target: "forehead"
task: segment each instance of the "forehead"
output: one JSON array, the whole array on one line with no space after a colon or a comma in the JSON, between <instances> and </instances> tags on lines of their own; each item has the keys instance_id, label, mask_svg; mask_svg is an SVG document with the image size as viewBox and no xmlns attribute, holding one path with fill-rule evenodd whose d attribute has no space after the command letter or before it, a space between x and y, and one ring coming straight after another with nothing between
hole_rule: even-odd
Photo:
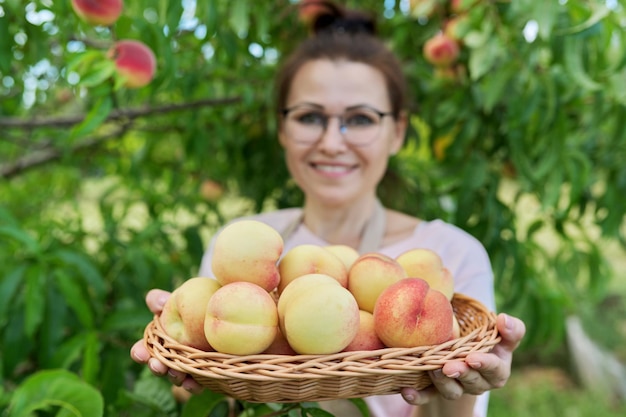
<instances>
[{"instance_id":1,"label":"forehead","mask_svg":"<svg viewBox=\"0 0 626 417\"><path fill-rule=\"evenodd\" d=\"M287 105L291 106L305 102L318 104L328 109L338 109L358 105L367 105L385 109L389 107L389 96L384 76L379 70L369 65L357 62L345 61L333 61L324 59L311 61L303 65L294 76L287 100Z\"/></svg>"}]
</instances>

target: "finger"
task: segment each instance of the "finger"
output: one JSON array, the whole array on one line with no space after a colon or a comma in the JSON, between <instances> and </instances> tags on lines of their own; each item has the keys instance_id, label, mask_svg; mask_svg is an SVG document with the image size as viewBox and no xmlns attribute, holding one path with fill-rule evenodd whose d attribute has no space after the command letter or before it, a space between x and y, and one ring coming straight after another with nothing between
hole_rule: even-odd
<instances>
[{"instance_id":1,"label":"finger","mask_svg":"<svg viewBox=\"0 0 626 417\"><path fill-rule=\"evenodd\" d=\"M151 289L147 294L145 299L148 307L152 313L156 314L160 314L165 304L171 293L163 290L157 289Z\"/></svg>"},{"instance_id":2,"label":"finger","mask_svg":"<svg viewBox=\"0 0 626 417\"><path fill-rule=\"evenodd\" d=\"M416 390L412 388L404 388L401 390L401 394L405 401L410 404L418 406L420 405L424 405L431 401L433 397L437 396L437 390L432 384L430 386L424 389L420 390Z\"/></svg>"},{"instance_id":3,"label":"finger","mask_svg":"<svg viewBox=\"0 0 626 417\"><path fill-rule=\"evenodd\" d=\"M510 376L511 370L511 365L512 353L505 349L500 349L496 347L491 353L470 353L466 358L466 362L470 368L480 373L481 378L488 383L489 389L500 388L504 386ZM465 385L466 381L461 382Z\"/></svg>"},{"instance_id":4,"label":"finger","mask_svg":"<svg viewBox=\"0 0 626 417\"><path fill-rule=\"evenodd\" d=\"M450 400L457 400L463 395L464 391L464 387L459 383L458 379L448 377L441 369L433 371L429 371L429 374L433 383L433 384L443 398Z\"/></svg>"},{"instance_id":5,"label":"finger","mask_svg":"<svg viewBox=\"0 0 626 417\"><path fill-rule=\"evenodd\" d=\"M512 352L518 347L526 332L525 323L519 319L503 313L502 313L497 316L496 325L502 339L498 346Z\"/></svg>"},{"instance_id":6,"label":"finger","mask_svg":"<svg viewBox=\"0 0 626 417\"><path fill-rule=\"evenodd\" d=\"M148 361L148 366L152 373L157 376L165 376L168 372L169 368L159 361L158 359L154 358L150 358Z\"/></svg>"},{"instance_id":7,"label":"finger","mask_svg":"<svg viewBox=\"0 0 626 417\"><path fill-rule=\"evenodd\" d=\"M139 340L132 346L130 351L131 357L135 362L142 364L146 364L150 358L150 354L145 347L143 340Z\"/></svg>"},{"instance_id":8,"label":"finger","mask_svg":"<svg viewBox=\"0 0 626 417\"><path fill-rule=\"evenodd\" d=\"M184 389L193 394L199 394L205 389L191 377L187 376L184 380L181 385Z\"/></svg>"}]
</instances>

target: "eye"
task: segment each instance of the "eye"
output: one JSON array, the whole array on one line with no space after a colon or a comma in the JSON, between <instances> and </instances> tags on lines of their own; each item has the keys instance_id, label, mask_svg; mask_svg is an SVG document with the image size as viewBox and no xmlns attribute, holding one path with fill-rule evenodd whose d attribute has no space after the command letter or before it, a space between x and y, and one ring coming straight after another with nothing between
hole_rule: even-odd
<instances>
[{"instance_id":1,"label":"eye","mask_svg":"<svg viewBox=\"0 0 626 417\"><path fill-rule=\"evenodd\" d=\"M356 113L350 114L345 116L345 122L346 126L351 127L366 127L378 124L379 117L375 113L363 112Z\"/></svg>"},{"instance_id":2,"label":"eye","mask_svg":"<svg viewBox=\"0 0 626 417\"><path fill-rule=\"evenodd\" d=\"M326 126L326 116L322 113L311 111L307 112L303 112L299 113L293 115L295 120L300 123L304 125L321 126Z\"/></svg>"}]
</instances>

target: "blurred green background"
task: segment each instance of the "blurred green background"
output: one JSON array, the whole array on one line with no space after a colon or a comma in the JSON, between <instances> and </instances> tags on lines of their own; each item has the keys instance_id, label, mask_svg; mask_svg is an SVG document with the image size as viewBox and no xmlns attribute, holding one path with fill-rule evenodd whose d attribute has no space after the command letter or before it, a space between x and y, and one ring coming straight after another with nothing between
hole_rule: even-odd
<instances>
[{"instance_id":1,"label":"blurred green background","mask_svg":"<svg viewBox=\"0 0 626 417\"><path fill-rule=\"evenodd\" d=\"M69 2L0 0L0 413L4 416L56 415L59 404L72 405L83 415L137 416L224 415L222 398L206 395L185 406L176 403L166 382L153 377L129 359L129 350L151 318L142 298L150 287L172 289L196 273L204 246L220 224L243 214L300 204L302 196L288 177L276 139L273 76L282 56L308 33L295 1L256 2L244 0L126 1L120 18L112 27L94 27L78 19ZM444 0L404 1L363 0L339 2L373 11L379 16L379 31L401 58L411 85L411 127L405 148L393 159L379 194L386 205L426 219L441 218L469 231L487 247L495 269L498 309L523 318L529 331L515 357L514 373L507 387L493 392L490 416L602 416L625 415L623 365L626 360L626 226L623 219L626 207L626 15L623 1L584 1L482 0L462 2L466 7L460 11ZM157 77L146 87L128 90L120 85L105 54L114 40L137 39L149 46L157 57ZM424 58L423 45L458 17L459 56L446 68L436 68ZM571 344L566 319L576 317L585 331ZM581 378L580 353L594 372ZM268 410L256 409L247 415L261 415Z\"/></svg>"}]
</instances>

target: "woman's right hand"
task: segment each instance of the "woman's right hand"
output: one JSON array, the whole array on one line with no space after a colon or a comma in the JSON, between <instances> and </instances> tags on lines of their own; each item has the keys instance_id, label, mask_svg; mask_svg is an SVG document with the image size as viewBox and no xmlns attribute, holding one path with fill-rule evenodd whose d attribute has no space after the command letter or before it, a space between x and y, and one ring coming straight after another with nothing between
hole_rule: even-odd
<instances>
[{"instance_id":1,"label":"woman's right hand","mask_svg":"<svg viewBox=\"0 0 626 417\"><path fill-rule=\"evenodd\" d=\"M132 359L136 362L142 364L147 364L152 373L157 376L167 376L170 381L177 386L181 386L188 391L192 393L199 393L204 389L200 385L187 374L167 367L157 359L152 357L146 348L143 340L138 340L132 347L130 353ZM160 289L151 289L146 296L146 303L150 311L155 314L160 314L165 304L171 293Z\"/></svg>"}]
</instances>

